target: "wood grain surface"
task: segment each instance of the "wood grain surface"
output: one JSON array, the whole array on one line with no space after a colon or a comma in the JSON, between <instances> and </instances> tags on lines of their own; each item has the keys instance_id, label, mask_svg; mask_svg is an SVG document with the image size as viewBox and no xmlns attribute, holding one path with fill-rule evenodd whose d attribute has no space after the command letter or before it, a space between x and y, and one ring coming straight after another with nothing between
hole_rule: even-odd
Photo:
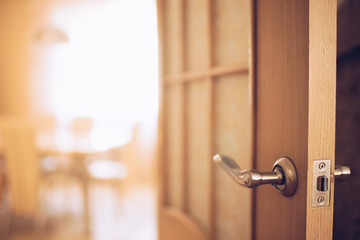
<instances>
[{"instance_id":1,"label":"wood grain surface","mask_svg":"<svg viewBox=\"0 0 360 240\"><path fill-rule=\"evenodd\" d=\"M327 159L332 160L331 173L333 173L335 164L335 128L336 106L336 20L337 8L336 1L326 0L310 1L309 7L310 11L309 22L309 101L308 152L308 173L306 235L306 239L332 239L333 227L334 178L331 179L330 194L330 206L317 208L312 208L312 166L314 160Z\"/></svg>"},{"instance_id":2,"label":"wood grain surface","mask_svg":"<svg viewBox=\"0 0 360 240\"><path fill-rule=\"evenodd\" d=\"M334 163L335 129L335 92L336 28L336 1L280 1L256 1L256 95L257 106L256 141L256 160L257 170L266 171L270 169L275 160L282 156L288 156L293 160L297 168L299 185L297 192L292 198L285 198L279 193L268 187L257 187L256 192L256 203L255 208L256 224L255 239L323 239L332 239L332 199L330 207L312 208L311 202L312 190L312 161L320 159L331 159ZM333 192L333 183L331 183L331 192Z\"/></svg>"}]
</instances>

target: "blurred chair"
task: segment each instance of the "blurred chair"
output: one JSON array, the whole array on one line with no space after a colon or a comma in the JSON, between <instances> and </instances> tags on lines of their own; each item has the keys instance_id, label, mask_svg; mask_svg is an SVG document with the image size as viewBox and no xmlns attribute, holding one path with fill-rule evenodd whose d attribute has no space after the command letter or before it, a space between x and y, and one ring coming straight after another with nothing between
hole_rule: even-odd
<instances>
[{"instance_id":1,"label":"blurred chair","mask_svg":"<svg viewBox=\"0 0 360 240\"><path fill-rule=\"evenodd\" d=\"M93 119L91 118L74 118L71 124L71 129L73 149L77 152L88 153L94 151L91 147L90 135L93 128ZM75 161L75 163L78 163L82 161L80 161ZM85 154L79 154L82 155L87 155Z\"/></svg>"},{"instance_id":2,"label":"blurred chair","mask_svg":"<svg viewBox=\"0 0 360 240\"><path fill-rule=\"evenodd\" d=\"M56 117L52 115L42 115L31 118L31 123L33 127L35 132L35 136L36 144L38 149L37 153L40 160L42 175L45 176L54 178L54 177L63 175L67 176L72 174L71 169L70 162L71 160L68 153L60 150L57 141L57 132L59 128ZM44 149L44 145L46 146Z\"/></svg>"},{"instance_id":3,"label":"blurred chair","mask_svg":"<svg viewBox=\"0 0 360 240\"><path fill-rule=\"evenodd\" d=\"M104 151L93 154L88 156L85 162L86 173L86 177L88 182L88 188L93 184L102 184L110 186L113 190L116 195L117 202L119 202L119 198L124 188L125 181L128 175L128 167L126 162L129 161L130 151L134 139L135 127L132 132L132 139L127 143L123 145L111 148Z\"/></svg>"},{"instance_id":4,"label":"blurred chair","mask_svg":"<svg viewBox=\"0 0 360 240\"><path fill-rule=\"evenodd\" d=\"M39 200L40 178L40 174L38 161L34 139L34 133L32 128L26 120L24 120L13 118L2 118L0 121L0 130L2 143L3 147L5 166L6 167L5 176L6 183L8 187L8 194L11 211L15 216L25 216L34 217L39 211Z\"/></svg>"},{"instance_id":5,"label":"blurred chair","mask_svg":"<svg viewBox=\"0 0 360 240\"><path fill-rule=\"evenodd\" d=\"M49 115L42 115L31 118L31 123L34 129L35 135L35 139L37 147L39 148L37 153L40 160L41 169L43 174L48 175L60 169L64 170L65 166L69 162L68 157L60 152L49 149L43 149L40 147L44 145L43 141L46 141L45 145L50 146L56 146L56 139L57 121L55 116Z\"/></svg>"},{"instance_id":6,"label":"blurred chair","mask_svg":"<svg viewBox=\"0 0 360 240\"><path fill-rule=\"evenodd\" d=\"M108 150L101 153L94 154L88 157L85 162L86 174L85 178L86 180L86 186L84 186L85 191L91 196L90 192L91 186L104 187L110 187L112 193L117 204L117 209L119 209L121 201L121 196L124 191L125 180L128 174L128 169L126 165L122 160L121 155L119 157L118 153L122 151L121 146L117 148ZM89 207L88 212L89 221L91 217L90 212L91 209Z\"/></svg>"},{"instance_id":7,"label":"blurred chair","mask_svg":"<svg viewBox=\"0 0 360 240\"><path fill-rule=\"evenodd\" d=\"M71 131L76 134L82 134L86 135L90 134L91 131L93 126L93 119L91 118L76 118L72 120Z\"/></svg>"},{"instance_id":8,"label":"blurred chair","mask_svg":"<svg viewBox=\"0 0 360 240\"><path fill-rule=\"evenodd\" d=\"M72 120L71 127L71 132L73 136L73 143L75 151L72 155L72 166L76 171L80 181L82 189L83 199L83 209L84 229L86 234L90 234L90 215L89 192L89 185L85 162L86 158L92 153L87 154L90 138L91 131L93 127L93 118L76 118Z\"/></svg>"},{"instance_id":9,"label":"blurred chair","mask_svg":"<svg viewBox=\"0 0 360 240\"><path fill-rule=\"evenodd\" d=\"M43 175L46 179L48 184L50 184L56 180L66 177L68 179L73 179L80 184L83 197L84 229L86 233L90 232L89 202L88 195L88 182L84 162L87 156L88 142L93 124L93 120L90 118L76 118L72 121L69 133L71 137L69 138L71 148L63 151L59 147L57 141L54 142L55 150L47 152L47 155L42 155L41 164L44 171ZM51 131L51 126L56 126L56 124L51 124L51 118L42 118L42 124L37 124L37 130L46 130Z\"/></svg>"},{"instance_id":10,"label":"blurred chair","mask_svg":"<svg viewBox=\"0 0 360 240\"><path fill-rule=\"evenodd\" d=\"M92 182L107 183L120 190L121 185L126 177L128 173L128 169L125 163L123 162L124 158L124 153L127 146L121 146L102 152L103 153L98 153L88 157L85 162L87 176Z\"/></svg>"},{"instance_id":11,"label":"blurred chair","mask_svg":"<svg viewBox=\"0 0 360 240\"><path fill-rule=\"evenodd\" d=\"M49 165L46 159L52 157L56 160L59 160L59 156L47 156L39 155L35 141L35 133L38 128L32 119L16 117L0 117L0 137L4 156L5 174L5 182L9 205L9 210L13 218L21 217L29 217L35 220L41 228L45 226L45 201L45 191L48 190L49 186L55 179L64 178L79 179L78 175L70 168L58 164L50 168L45 165Z\"/></svg>"},{"instance_id":12,"label":"blurred chair","mask_svg":"<svg viewBox=\"0 0 360 240\"><path fill-rule=\"evenodd\" d=\"M30 119L32 125L34 129L37 138L43 139L42 136L46 136L44 138L46 139L47 145L55 145L55 134L57 127L57 121L55 117L56 116L48 115L41 115L39 116L35 116ZM45 151L40 153L46 156L47 154ZM42 144L40 143L35 143L40 145Z\"/></svg>"},{"instance_id":13,"label":"blurred chair","mask_svg":"<svg viewBox=\"0 0 360 240\"><path fill-rule=\"evenodd\" d=\"M94 181L103 182L121 182L127 177L128 171L127 162L132 156L131 154L133 150L134 141L136 138L137 131L137 127L133 127L130 131L131 131L131 138L125 143L119 143L119 145L91 155L86 159L85 163L87 174L90 179ZM116 134L122 134L122 132L116 132Z\"/></svg>"},{"instance_id":14,"label":"blurred chair","mask_svg":"<svg viewBox=\"0 0 360 240\"><path fill-rule=\"evenodd\" d=\"M71 131L74 136L74 148L78 150L72 154L73 167L77 170L80 181L82 185L84 210L85 232L90 233L91 214L89 201L90 195L90 187L93 183L110 185L118 196L122 188L123 182L127 175L128 170L126 165L123 161L127 146L127 145L116 147L102 151L99 151L94 148L90 150L88 147L92 144L91 139L91 135L93 128L93 119L89 118L77 118L73 120L71 127Z\"/></svg>"},{"instance_id":15,"label":"blurred chair","mask_svg":"<svg viewBox=\"0 0 360 240\"><path fill-rule=\"evenodd\" d=\"M32 120L31 120L34 127L35 131L46 132L54 132L57 127L57 121L54 115L40 115L32 118Z\"/></svg>"}]
</instances>

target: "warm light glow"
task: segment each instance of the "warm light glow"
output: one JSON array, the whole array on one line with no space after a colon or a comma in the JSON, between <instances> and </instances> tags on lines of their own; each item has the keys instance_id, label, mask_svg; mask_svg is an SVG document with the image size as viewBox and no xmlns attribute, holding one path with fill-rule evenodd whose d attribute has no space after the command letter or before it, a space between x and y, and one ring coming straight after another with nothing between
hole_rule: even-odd
<instances>
[{"instance_id":1,"label":"warm light glow","mask_svg":"<svg viewBox=\"0 0 360 240\"><path fill-rule=\"evenodd\" d=\"M118 129L111 128L107 129L103 128L94 128L91 132L91 142L95 150L100 151L102 151L129 143L132 137L133 131L132 133L131 129L125 128L116 128Z\"/></svg>"},{"instance_id":2,"label":"warm light glow","mask_svg":"<svg viewBox=\"0 0 360 240\"><path fill-rule=\"evenodd\" d=\"M135 125L139 123L147 124L156 121L158 109L158 77L156 7L155 0L115 0L103 2L69 5L54 9L50 21L50 25L61 30L68 37L68 42L41 45L38 40L34 46L36 52L42 54L39 66L34 72L33 106L39 112L43 112L54 115L62 126L68 126L74 118L82 117L93 118L94 128L91 134L91 142L95 150L105 150L129 142ZM62 143L63 148L70 149L68 137L61 133L56 141Z\"/></svg>"},{"instance_id":3,"label":"warm light glow","mask_svg":"<svg viewBox=\"0 0 360 240\"><path fill-rule=\"evenodd\" d=\"M156 0L52 0L48 1L4 1L4 24L3 52L4 66L1 78L5 102L3 112L20 116L4 116L2 123L4 129L2 139L1 170L8 181L0 181L4 188L2 199L4 223L11 222L11 228L4 227L5 235L12 239L37 237L38 233L45 238L70 239L75 238L99 240L106 239L157 239L156 232L155 176L154 171L158 107L158 60ZM39 216L57 220L49 224L33 224ZM17 130L8 135L7 122L11 131Z\"/></svg>"},{"instance_id":4,"label":"warm light glow","mask_svg":"<svg viewBox=\"0 0 360 240\"><path fill-rule=\"evenodd\" d=\"M76 117L89 117L94 119L96 123L102 123L110 119L120 125L131 125L157 115L158 88L157 81L157 51L156 10L155 0L123 0L119 1L109 1L105 3L79 5L57 9L52 15L52 24L65 32L70 42L47 46L46 67L47 71L42 77L52 80L47 89L48 104L57 118L65 122Z\"/></svg>"},{"instance_id":5,"label":"warm light glow","mask_svg":"<svg viewBox=\"0 0 360 240\"><path fill-rule=\"evenodd\" d=\"M89 170L93 176L100 179L105 178L110 178L108 177L122 179L126 177L128 173L128 170L124 163L104 160L100 161L96 161L89 164Z\"/></svg>"}]
</instances>

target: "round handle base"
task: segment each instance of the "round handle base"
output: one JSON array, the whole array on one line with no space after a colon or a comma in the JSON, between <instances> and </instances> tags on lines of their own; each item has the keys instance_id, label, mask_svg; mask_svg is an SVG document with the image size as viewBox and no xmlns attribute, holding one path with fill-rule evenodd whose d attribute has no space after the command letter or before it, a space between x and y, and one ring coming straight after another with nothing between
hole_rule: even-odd
<instances>
[{"instance_id":1,"label":"round handle base","mask_svg":"<svg viewBox=\"0 0 360 240\"><path fill-rule=\"evenodd\" d=\"M297 174L295 166L291 159L287 157L282 157L275 162L273 167L273 171L276 169L282 172L283 174L284 179L283 180L283 184L274 184L275 187L282 192L282 194L286 197L290 197L294 195L297 189L298 182L297 178Z\"/></svg>"}]
</instances>

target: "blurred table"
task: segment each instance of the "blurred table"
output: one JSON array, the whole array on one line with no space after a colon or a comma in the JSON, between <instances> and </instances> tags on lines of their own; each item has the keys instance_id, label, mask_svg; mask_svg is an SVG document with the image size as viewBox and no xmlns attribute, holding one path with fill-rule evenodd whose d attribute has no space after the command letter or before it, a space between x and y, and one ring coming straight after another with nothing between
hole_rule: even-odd
<instances>
[{"instance_id":1,"label":"blurred table","mask_svg":"<svg viewBox=\"0 0 360 240\"><path fill-rule=\"evenodd\" d=\"M96 151L91 141L90 134L75 134L70 131L64 130L57 130L55 131L42 131L36 133L35 138L36 146L40 154L42 153L55 154L60 154L58 153L67 154L88 154L95 153Z\"/></svg>"},{"instance_id":2,"label":"blurred table","mask_svg":"<svg viewBox=\"0 0 360 240\"><path fill-rule=\"evenodd\" d=\"M90 232L90 222L88 193L88 169L86 169L86 160L89 156L104 152L114 148L119 147L129 142L133 136L132 135L132 131L127 131L123 129L94 129L89 132L83 133L74 132L67 129L57 129L53 131L38 131L35 136L35 142L38 153L42 156L66 156L69 161L68 168L69 173L76 176L82 185L82 188L84 196L84 207L85 231Z\"/></svg>"},{"instance_id":3,"label":"blurred table","mask_svg":"<svg viewBox=\"0 0 360 240\"><path fill-rule=\"evenodd\" d=\"M85 164L85 161L88 156L98 152L91 141L91 133L75 133L66 129L57 129L52 131L39 131L35 133L35 143L41 162L42 168L50 170L60 171L62 175L74 178L74 177L78 180L82 187L81 187L83 194L84 217L85 227L84 229L87 234L90 232L90 223L89 202L88 198L89 196L87 172Z\"/></svg>"},{"instance_id":4,"label":"blurred table","mask_svg":"<svg viewBox=\"0 0 360 240\"><path fill-rule=\"evenodd\" d=\"M40 153L67 154L85 155L90 154L106 151L113 148L121 146L131 141L132 135L132 130L120 129L108 129L94 128L91 132L83 133L75 133L70 130L66 129L58 129L51 131L41 131L37 132L35 137L36 141L36 147Z\"/></svg>"}]
</instances>

